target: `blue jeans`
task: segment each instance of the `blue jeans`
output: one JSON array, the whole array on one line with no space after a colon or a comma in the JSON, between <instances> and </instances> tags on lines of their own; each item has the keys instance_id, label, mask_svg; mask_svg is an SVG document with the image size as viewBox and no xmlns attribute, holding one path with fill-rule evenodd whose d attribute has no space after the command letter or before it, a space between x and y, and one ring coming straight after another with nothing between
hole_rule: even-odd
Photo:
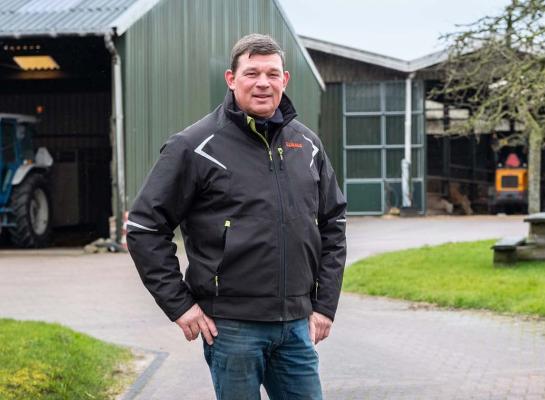
<instances>
[{"instance_id":1,"label":"blue jeans","mask_svg":"<svg viewBox=\"0 0 545 400\"><path fill-rule=\"evenodd\" d=\"M251 322L216 318L215 322L219 333L211 347L203 340L205 358L209 366L217 399L222 400L253 400L260 399L260 387L263 383L270 400L322 400L322 393L318 370L318 356L310 339L307 318L288 322Z\"/></svg>"}]
</instances>

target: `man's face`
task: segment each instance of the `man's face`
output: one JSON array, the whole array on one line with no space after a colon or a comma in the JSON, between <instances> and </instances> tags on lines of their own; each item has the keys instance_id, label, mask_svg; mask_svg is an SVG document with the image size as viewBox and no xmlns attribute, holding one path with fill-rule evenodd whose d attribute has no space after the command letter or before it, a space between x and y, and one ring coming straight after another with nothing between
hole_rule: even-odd
<instances>
[{"instance_id":1,"label":"man's face","mask_svg":"<svg viewBox=\"0 0 545 400\"><path fill-rule=\"evenodd\" d=\"M254 117L267 118L271 117L274 113L280 102L282 94L286 87L290 77L289 72L283 70L281 57L277 54L265 55L254 54L250 58L248 53L243 53L238 60L238 66L235 73L229 69L225 73L225 78L228 86L234 93L236 101L241 110Z\"/></svg>"}]
</instances>

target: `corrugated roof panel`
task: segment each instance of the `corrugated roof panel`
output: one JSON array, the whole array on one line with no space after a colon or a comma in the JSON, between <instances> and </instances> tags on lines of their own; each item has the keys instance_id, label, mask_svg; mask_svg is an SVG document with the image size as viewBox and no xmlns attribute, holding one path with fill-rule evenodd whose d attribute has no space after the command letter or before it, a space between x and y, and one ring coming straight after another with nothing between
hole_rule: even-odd
<instances>
[{"instance_id":1,"label":"corrugated roof panel","mask_svg":"<svg viewBox=\"0 0 545 400\"><path fill-rule=\"evenodd\" d=\"M14 13L7 19L5 24L0 24L0 32L15 32L19 34L26 31L31 32L45 30L49 31L55 26L55 22L59 17L59 13Z\"/></svg>"},{"instance_id":2,"label":"corrugated roof panel","mask_svg":"<svg viewBox=\"0 0 545 400\"><path fill-rule=\"evenodd\" d=\"M64 21L63 21L62 25L65 30L74 30L84 25L89 26L94 26L98 30L102 27L107 27L109 24L115 17L123 12L122 10L117 10L117 14L111 11L106 11L90 13L82 12L73 13Z\"/></svg>"},{"instance_id":3,"label":"corrugated roof panel","mask_svg":"<svg viewBox=\"0 0 545 400\"><path fill-rule=\"evenodd\" d=\"M24 6L30 0L3 0L1 5L0 6L0 14L5 13L10 13Z\"/></svg>"},{"instance_id":4,"label":"corrugated roof panel","mask_svg":"<svg viewBox=\"0 0 545 400\"><path fill-rule=\"evenodd\" d=\"M10 31L14 31L19 32L21 28L28 26L29 23L32 24L36 18L32 18L32 16L26 16L22 14L3 14L0 24L0 32Z\"/></svg>"},{"instance_id":5,"label":"corrugated roof panel","mask_svg":"<svg viewBox=\"0 0 545 400\"><path fill-rule=\"evenodd\" d=\"M32 13L53 12L57 12L68 11L75 8L75 6L82 2L82 0L31 0L17 10L18 13Z\"/></svg>"},{"instance_id":6,"label":"corrugated roof panel","mask_svg":"<svg viewBox=\"0 0 545 400\"><path fill-rule=\"evenodd\" d=\"M116 1L106 0L87 0L78 7L83 8L89 9L100 8L107 9L118 8L125 9L132 5L136 1L132 0L120 0Z\"/></svg>"},{"instance_id":7,"label":"corrugated roof panel","mask_svg":"<svg viewBox=\"0 0 545 400\"><path fill-rule=\"evenodd\" d=\"M111 30L119 17L126 13L131 16L128 19L130 23L139 18L146 9L146 5L153 4L155 0L1 0L0 5L0 37L30 34L56 34L101 33Z\"/></svg>"}]
</instances>

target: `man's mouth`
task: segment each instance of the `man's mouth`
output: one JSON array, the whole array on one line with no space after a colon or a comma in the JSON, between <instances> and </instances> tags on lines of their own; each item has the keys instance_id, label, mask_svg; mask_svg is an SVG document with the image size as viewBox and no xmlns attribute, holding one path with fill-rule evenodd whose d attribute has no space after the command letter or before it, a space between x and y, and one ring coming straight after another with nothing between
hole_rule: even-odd
<instances>
[{"instance_id":1,"label":"man's mouth","mask_svg":"<svg viewBox=\"0 0 545 400\"><path fill-rule=\"evenodd\" d=\"M265 99L270 97L273 95L267 94L254 94L253 97L256 97L261 99Z\"/></svg>"}]
</instances>

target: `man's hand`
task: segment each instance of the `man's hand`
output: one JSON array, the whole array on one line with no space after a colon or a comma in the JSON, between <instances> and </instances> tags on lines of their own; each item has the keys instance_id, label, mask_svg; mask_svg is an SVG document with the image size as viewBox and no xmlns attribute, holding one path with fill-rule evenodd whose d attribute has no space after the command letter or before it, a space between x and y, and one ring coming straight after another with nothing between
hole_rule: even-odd
<instances>
[{"instance_id":1,"label":"man's hand","mask_svg":"<svg viewBox=\"0 0 545 400\"><path fill-rule=\"evenodd\" d=\"M179 318L175 321L182 329L187 340L190 341L195 340L201 331L206 341L209 345L213 345L213 337L217 337L218 333L214 321L206 315L198 305L199 304L195 304Z\"/></svg>"},{"instance_id":2,"label":"man's hand","mask_svg":"<svg viewBox=\"0 0 545 400\"><path fill-rule=\"evenodd\" d=\"M317 312L313 312L309 317L309 325L310 337L312 341L315 345L329 336L330 331L333 321L324 315Z\"/></svg>"}]
</instances>

